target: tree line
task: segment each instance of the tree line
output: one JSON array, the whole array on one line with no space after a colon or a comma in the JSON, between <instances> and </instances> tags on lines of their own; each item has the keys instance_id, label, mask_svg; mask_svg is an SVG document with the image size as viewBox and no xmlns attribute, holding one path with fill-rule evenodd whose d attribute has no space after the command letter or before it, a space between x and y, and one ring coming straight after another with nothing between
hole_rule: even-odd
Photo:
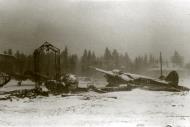
<instances>
[{"instance_id":1,"label":"tree line","mask_svg":"<svg viewBox=\"0 0 190 127\"><path fill-rule=\"evenodd\" d=\"M138 73L148 69L148 68L155 67L159 67L159 56L155 56L151 54L148 54L140 55L132 59L127 52L123 53L119 53L116 49L112 50L108 49L110 48L105 48L104 54L100 56L97 56L94 51L85 49L82 55L82 56L75 54L70 53L67 47L65 47L65 49L61 51L60 55L60 59L61 73L73 73L83 75L89 75L87 76L94 75L95 71L89 67L97 67L102 68L107 70L118 69L124 71L136 73ZM12 49L7 49L9 50L4 51L4 54L11 55L15 57L14 67L13 71L22 74L27 71L34 71L34 61L33 54L26 55L20 51L13 52ZM40 66L41 72L45 74L45 75L49 75L55 72L55 67L54 63L55 59L53 53L48 53L50 54L45 54L41 56ZM171 60L164 60L163 63L165 66L169 66L169 63L171 63L173 67L184 67L184 60L183 56L180 55L176 50L170 59ZM10 66L8 63L6 67L4 64L3 69L5 70L9 70ZM2 65L3 63L1 59L0 64L0 68L2 71ZM185 67L190 68L190 64L187 64Z\"/></svg>"}]
</instances>

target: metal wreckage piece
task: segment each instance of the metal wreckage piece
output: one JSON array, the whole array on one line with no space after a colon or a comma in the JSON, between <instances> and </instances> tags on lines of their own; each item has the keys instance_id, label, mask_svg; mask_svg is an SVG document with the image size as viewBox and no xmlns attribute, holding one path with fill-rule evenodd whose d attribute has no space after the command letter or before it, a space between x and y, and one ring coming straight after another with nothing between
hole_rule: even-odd
<instances>
[{"instance_id":1,"label":"metal wreckage piece","mask_svg":"<svg viewBox=\"0 0 190 127\"><path fill-rule=\"evenodd\" d=\"M98 68L92 67L91 68L95 69L95 70L105 74L105 78L106 78L108 83L107 88L103 88L102 90L107 91L120 91L125 89L127 90L131 90L135 88L139 88L148 90L157 91L169 91L174 92L189 91L190 89L186 87L178 85L179 79L179 77L176 71L174 71L170 72L166 78L162 79L153 78L148 76L141 75L129 73L122 72L118 70L108 71ZM123 85L124 84L126 85Z\"/></svg>"},{"instance_id":2,"label":"metal wreckage piece","mask_svg":"<svg viewBox=\"0 0 190 127\"><path fill-rule=\"evenodd\" d=\"M116 69L111 71L107 71L99 68L93 67L89 67L95 70L105 74L105 78L106 78L108 83L109 83L106 88L104 88L101 90L108 91L112 91L131 90L135 88L139 88L148 90L159 91L170 91L174 92L189 91L190 89L186 87L178 85L179 81L179 76L177 72L176 71L172 71L165 77L162 72L162 55L160 51L160 78L155 78L147 76L136 74L130 73L126 73Z\"/></svg>"},{"instance_id":3,"label":"metal wreckage piece","mask_svg":"<svg viewBox=\"0 0 190 127\"><path fill-rule=\"evenodd\" d=\"M11 76L5 73L1 72L0 73L0 87L4 86L6 84L11 80Z\"/></svg>"}]
</instances>

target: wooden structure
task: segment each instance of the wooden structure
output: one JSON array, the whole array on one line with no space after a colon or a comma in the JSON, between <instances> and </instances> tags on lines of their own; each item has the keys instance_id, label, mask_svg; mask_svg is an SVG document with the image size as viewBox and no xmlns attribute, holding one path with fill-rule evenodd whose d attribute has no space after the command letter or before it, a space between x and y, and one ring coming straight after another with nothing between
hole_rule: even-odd
<instances>
[{"instance_id":1,"label":"wooden structure","mask_svg":"<svg viewBox=\"0 0 190 127\"><path fill-rule=\"evenodd\" d=\"M54 65L55 72L56 72L54 77L56 78L53 80L59 80L60 76L60 49L57 48L48 42L45 42L45 43L35 50L33 54L34 58L34 66L35 78L37 85L40 81L40 75L42 75L40 69L40 64L41 54L43 54L45 52L53 52L55 59L54 63L55 67ZM51 62L50 60L49 62Z\"/></svg>"}]
</instances>

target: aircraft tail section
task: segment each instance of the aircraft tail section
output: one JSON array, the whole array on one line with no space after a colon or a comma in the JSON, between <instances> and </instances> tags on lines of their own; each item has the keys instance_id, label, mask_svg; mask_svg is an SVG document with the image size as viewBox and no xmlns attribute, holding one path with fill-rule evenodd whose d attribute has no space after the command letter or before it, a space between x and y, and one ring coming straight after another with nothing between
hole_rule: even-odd
<instances>
[{"instance_id":1,"label":"aircraft tail section","mask_svg":"<svg viewBox=\"0 0 190 127\"><path fill-rule=\"evenodd\" d=\"M165 79L165 80L169 82L173 85L178 85L179 79L178 73L175 71L171 71Z\"/></svg>"}]
</instances>

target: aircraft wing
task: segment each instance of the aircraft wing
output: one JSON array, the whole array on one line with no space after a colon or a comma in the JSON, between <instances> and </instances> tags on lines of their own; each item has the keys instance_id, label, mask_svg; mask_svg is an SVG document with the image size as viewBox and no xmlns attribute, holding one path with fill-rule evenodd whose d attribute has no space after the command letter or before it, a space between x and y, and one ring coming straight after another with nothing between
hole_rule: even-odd
<instances>
[{"instance_id":1,"label":"aircraft wing","mask_svg":"<svg viewBox=\"0 0 190 127\"><path fill-rule=\"evenodd\" d=\"M132 80L134 79L129 76L124 74L125 73L117 74L112 71L107 71L99 68L91 67L91 68L95 69L95 70L105 74L110 77L113 78L117 78L118 80L118 78L127 82L131 81Z\"/></svg>"},{"instance_id":2,"label":"aircraft wing","mask_svg":"<svg viewBox=\"0 0 190 127\"><path fill-rule=\"evenodd\" d=\"M91 67L91 68L95 69L95 70L100 72L111 76L115 76L115 74L111 71L107 71L99 68Z\"/></svg>"}]
</instances>

